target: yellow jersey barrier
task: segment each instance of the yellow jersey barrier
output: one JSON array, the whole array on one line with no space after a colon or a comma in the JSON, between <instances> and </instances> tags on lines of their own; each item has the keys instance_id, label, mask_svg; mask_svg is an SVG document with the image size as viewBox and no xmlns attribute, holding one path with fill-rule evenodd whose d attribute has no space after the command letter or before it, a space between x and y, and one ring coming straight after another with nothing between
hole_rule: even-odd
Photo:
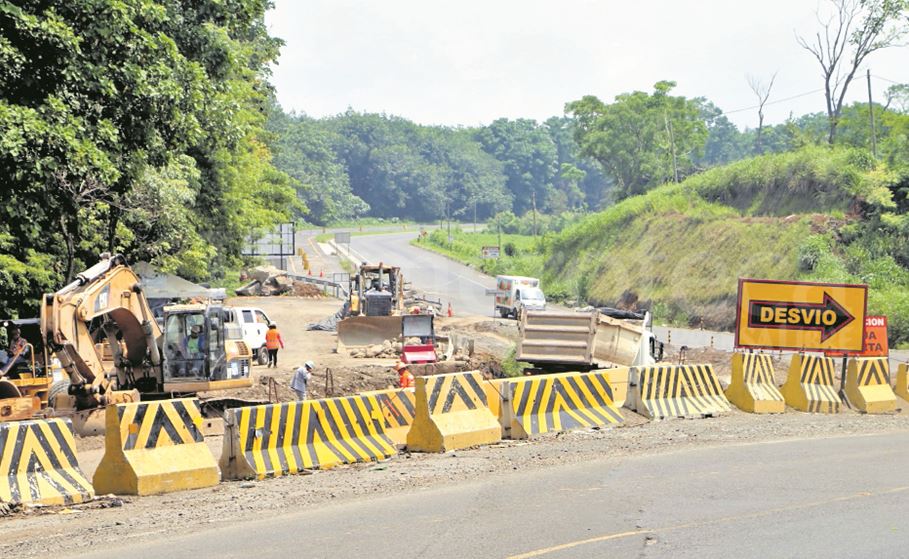
<instances>
[{"instance_id":1,"label":"yellow jersey barrier","mask_svg":"<svg viewBox=\"0 0 909 559\"><path fill-rule=\"evenodd\" d=\"M619 424L625 421L613 399L613 392L606 372L593 371L588 373L573 372L506 379L501 385L503 397L500 419L504 431L502 436L513 439L526 439L539 434Z\"/></svg>"},{"instance_id":2,"label":"yellow jersey barrier","mask_svg":"<svg viewBox=\"0 0 909 559\"><path fill-rule=\"evenodd\" d=\"M725 392L727 399L743 411L754 413L783 413L785 409L785 401L774 381L774 368L769 354L744 353L735 353L733 357L731 382Z\"/></svg>"},{"instance_id":3,"label":"yellow jersey barrier","mask_svg":"<svg viewBox=\"0 0 909 559\"><path fill-rule=\"evenodd\" d=\"M0 480L0 503L21 504L70 505L89 501L94 498L94 489L79 467L75 447L72 424L68 419L55 419L0 422Z\"/></svg>"},{"instance_id":4,"label":"yellow jersey barrier","mask_svg":"<svg viewBox=\"0 0 909 559\"><path fill-rule=\"evenodd\" d=\"M645 367L635 367L631 369L631 381L633 385L633 399L635 411L651 419L661 419L675 417L707 417L729 412L731 408L711 365L657 365Z\"/></svg>"},{"instance_id":5,"label":"yellow jersey barrier","mask_svg":"<svg viewBox=\"0 0 909 559\"><path fill-rule=\"evenodd\" d=\"M396 445L386 434L384 416L377 395L353 396L229 409L225 414L225 428L224 445L220 463L223 479L240 479L276 477L314 469L328 469L341 464L387 459L397 453Z\"/></svg>"},{"instance_id":6,"label":"yellow jersey barrier","mask_svg":"<svg viewBox=\"0 0 909 559\"><path fill-rule=\"evenodd\" d=\"M892 412L896 411L896 395L889 383L889 359L885 357L877 357L873 358L854 358L849 360L844 391L847 400L852 407L860 411L871 414Z\"/></svg>"},{"instance_id":7,"label":"yellow jersey barrier","mask_svg":"<svg viewBox=\"0 0 909 559\"><path fill-rule=\"evenodd\" d=\"M397 445L402 446L406 444L406 436L414 420L415 408L415 398L413 388L393 389L365 392L359 395L364 396L374 396L378 405L378 415L384 422L385 434Z\"/></svg>"},{"instance_id":8,"label":"yellow jersey barrier","mask_svg":"<svg viewBox=\"0 0 909 559\"><path fill-rule=\"evenodd\" d=\"M407 436L407 448L412 451L431 452L442 452L474 446L496 443L501 440L501 426L490 410L482 376L479 372L463 372L426 377L417 377L415 391L416 405L414 422Z\"/></svg>"},{"instance_id":9,"label":"yellow jersey barrier","mask_svg":"<svg viewBox=\"0 0 909 559\"><path fill-rule=\"evenodd\" d=\"M900 363L898 369L896 382L894 388L895 394L904 400L909 401L909 366L905 363Z\"/></svg>"},{"instance_id":10,"label":"yellow jersey barrier","mask_svg":"<svg viewBox=\"0 0 909 559\"><path fill-rule=\"evenodd\" d=\"M841 402L835 386L835 361L831 358L814 355L795 354L792 358L786 382L780 388L787 405L801 411L815 413L839 413L841 408Z\"/></svg>"},{"instance_id":11,"label":"yellow jersey barrier","mask_svg":"<svg viewBox=\"0 0 909 559\"><path fill-rule=\"evenodd\" d=\"M97 492L106 493L141 495L157 494L215 486L219 481L218 466L204 439L201 429L203 422L198 399L179 399L109 405L106 410L105 452L92 480Z\"/></svg>"}]
</instances>

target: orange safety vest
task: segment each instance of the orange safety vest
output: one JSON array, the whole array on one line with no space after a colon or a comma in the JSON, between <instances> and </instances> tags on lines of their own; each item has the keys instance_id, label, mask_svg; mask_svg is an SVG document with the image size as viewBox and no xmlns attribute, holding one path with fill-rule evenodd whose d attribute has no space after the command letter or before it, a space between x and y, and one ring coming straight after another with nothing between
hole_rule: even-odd
<instances>
[{"instance_id":1,"label":"orange safety vest","mask_svg":"<svg viewBox=\"0 0 909 559\"><path fill-rule=\"evenodd\" d=\"M278 349L283 347L283 341L277 329L270 329L265 333L266 345L266 349Z\"/></svg>"},{"instance_id":2,"label":"orange safety vest","mask_svg":"<svg viewBox=\"0 0 909 559\"><path fill-rule=\"evenodd\" d=\"M414 383L414 376L406 368L399 371L399 384L400 388L409 388L413 387Z\"/></svg>"}]
</instances>

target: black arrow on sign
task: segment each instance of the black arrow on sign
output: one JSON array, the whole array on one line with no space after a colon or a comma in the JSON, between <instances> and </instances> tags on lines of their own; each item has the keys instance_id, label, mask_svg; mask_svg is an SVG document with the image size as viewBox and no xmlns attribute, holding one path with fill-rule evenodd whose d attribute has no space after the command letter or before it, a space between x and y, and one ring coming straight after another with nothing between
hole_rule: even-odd
<instances>
[{"instance_id":1,"label":"black arrow on sign","mask_svg":"<svg viewBox=\"0 0 909 559\"><path fill-rule=\"evenodd\" d=\"M754 328L761 328L817 331L821 331L821 342L825 341L856 319L846 309L825 292L822 303L802 303L782 301L749 301L748 326Z\"/></svg>"}]
</instances>

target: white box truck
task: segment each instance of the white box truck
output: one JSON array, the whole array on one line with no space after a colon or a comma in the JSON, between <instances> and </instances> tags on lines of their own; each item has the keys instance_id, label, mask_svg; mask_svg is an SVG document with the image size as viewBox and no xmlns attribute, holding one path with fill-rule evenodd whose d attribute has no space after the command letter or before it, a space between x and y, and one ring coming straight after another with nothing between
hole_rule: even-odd
<instances>
[{"instance_id":1,"label":"white box truck","mask_svg":"<svg viewBox=\"0 0 909 559\"><path fill-rule=\"evenodd\" d=\"M546 301L538 278L499 275L496 280L495 311L499 313L501 317L506 318L510 316L518 319L525 310L540 311L546 310Z\"/></svg>"}]
</instances>

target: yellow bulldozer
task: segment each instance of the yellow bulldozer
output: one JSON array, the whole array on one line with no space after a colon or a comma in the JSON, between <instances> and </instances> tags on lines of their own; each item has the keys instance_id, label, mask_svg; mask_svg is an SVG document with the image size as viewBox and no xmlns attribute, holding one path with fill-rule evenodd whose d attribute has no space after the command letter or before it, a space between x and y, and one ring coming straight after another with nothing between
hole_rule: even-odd
<instances>
[{"instance_id":1,"label":"yellow bulldozer","mask_svg":"<svg viewBox=\"0 0 909 559\"><path fill-rule=\"evenodd\" d=\"M78 275L74 281L57 292L43 296L39 329L46 364L51 354L58 360L63 373L61 378L49 385L53 377L45 366L41 375L35 366L32 374L44 384L45 396L37 405L53 407L55 415L71 417L76 431L84 435L103 432L103 414L99 413L107 404L138 401L141 393L147 400L252 386L250 375L252 353L243 341L239 325L231 309L215 303L165 306L162 325L158 324L144 295L141 282L122 256L103 255L100 262Z\"/></svg>"},{"instance_id":2,"label":"yellow bulldozer","mask_svg":"<svg viewBox=\"0 0 909 559\"><path fill-rule=\"evenodd\" d=\"M383 264L374 265L363 263L350 279L348 294L349 316L338 322L337 331L339 352L346 349L381 344L385 341L400 337L402 332L402 316L404 307L404 280L400 268Z\"/></svg>"}]
</instances>

